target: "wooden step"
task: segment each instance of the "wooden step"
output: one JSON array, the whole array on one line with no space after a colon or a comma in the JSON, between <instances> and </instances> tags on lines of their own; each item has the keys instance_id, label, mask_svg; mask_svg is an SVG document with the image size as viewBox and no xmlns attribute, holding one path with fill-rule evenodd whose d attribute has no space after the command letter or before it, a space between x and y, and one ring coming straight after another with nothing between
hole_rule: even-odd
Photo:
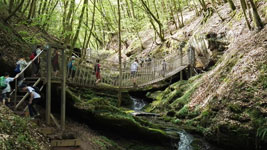
<instances>
[{"instance_id":1,"label":"wooden step","mask_svg":"<svg viewBox=\"0 0 267 150\"><path fill-rule=\"evenodd\" d=\"M52 150L81 150L81 148L79 147L53 147Z\"/></svg>"},{"instance_id":2,"label":"wooden step","mask_svg":"<svg viewBox=\"0 0 267 150\"><path fill-rule=\"evenodd\" d=\"M56 129L54 128L48 127L46 128L41 128L40 131L42 133L45 135L50 135L56 132Z\"/></svg>"},{"instance_id":3,"label":"wooden step","mask_svg":"<svg viewBox=\"0 0 267 150\"><path fill-rule=\"evenodd\" d=\"M41 77L27 77L24 79L29 80L37 80Z\"/></svg>"},{"instance_id":4,"label":"wooden step","mask_svg":"<svg viewBox=\"0 0 267 150\"><path fill-rule=\"evenodd\" d=\"M35 80L31 81L27 80L22 83L24 83L28 84L26 85L33 84L37 81Z\"/></svg>"},{"instance_id":5,"label":"wooden step","mask_svg":"<svg viewBox=\"0 0 267 150\"><path fill-rule=\"evenodd\" d=\"M81 142L79 139L65 139L61 140L51 140L51 146L54 147L76 147L80 146Z\"/></svg>"}]
</instances>

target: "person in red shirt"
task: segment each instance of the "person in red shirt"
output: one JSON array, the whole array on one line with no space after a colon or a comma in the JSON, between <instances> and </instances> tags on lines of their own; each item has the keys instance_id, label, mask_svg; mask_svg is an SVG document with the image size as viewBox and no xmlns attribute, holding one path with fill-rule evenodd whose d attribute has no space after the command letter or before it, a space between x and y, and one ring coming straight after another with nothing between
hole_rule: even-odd
<instances>
[{"instance_id":1,"label":"person in red shirt","mask_svg":"<svg viewBox=\"0 0 267 150\"><path fill-rule=\"evenodd\" d=\"M94 69L95 70L96 78L96 84L100 82L101 78L100 73L100 63L99 65L100 60L98 59L97 58L96 63Z\"/></svg>"}]
</instances>

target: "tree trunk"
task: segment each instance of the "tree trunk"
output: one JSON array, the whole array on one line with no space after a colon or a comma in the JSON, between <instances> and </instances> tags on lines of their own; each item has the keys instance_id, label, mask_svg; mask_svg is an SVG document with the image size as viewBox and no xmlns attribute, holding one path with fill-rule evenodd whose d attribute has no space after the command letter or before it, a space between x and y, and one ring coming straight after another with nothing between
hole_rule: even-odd
<instances>
[{"instance_id":1,"label":"tree trunk","mask_svg":"<svg viewBox=\"0 0 267 150\"><path fill-rule=\"evenodd\" d=\"M12 11L13 6L14 8L14 0L10 0L9 5L9 9L8 10L10 14Z\"/></svg>"},{"instance_id":2,"label":"tree trunk","mask_svg":"<svg viewBox=\"0 0 267 150\"><path fill-rule=\"evenodd\" d=\"M50 22L49 24L52 14L53 16L53 13L55 9L58 4L59 0L57 0L53 7L46 18L46 20L42 27L42 29L46 30L47 31L49 30L49 26Z\"/></svg>"},{"instance_id":3,"label":"tree trunk","mask_svg":"<svg viewBox=\"0 0 267 150\"><path fill-rule=\"evenodd\" d=\"M24 15L29 6L31 1L29 0L28 1L26 5L21 14L21 18L25 16Z\"/></svg>"},{"instance_id":4,"label":"tree trunk","mask_svg":"<svg viewBox=\"0 0 267 150\"><path fill-rule=\"evenodd\" d=\"M118 107L122 106L121 105L122 97L121 91L122 77L122 73L121 58L121 26L120 22L121 22L120 5L120 0L117 0L118 10L118 35L119 33L118 37L119 51L119 82L118 97Z\"/></svg>"},{"instance_id":5,"label":"tree trunk","mask_svg":"<svg viewBox=\"0 0 267 150\"><path fill-rule=\"evenodd\" d=\"M254 2L252 1L254 0L249 0L250 3L253 11L253 14L254 22L257 28L260 30L262 29L264 25L263 24L259 15L257 11L257 8Z\"/></svg>"},{"instance_id":6,"label":"tree trunk","mask_svg":"<svg viewBox=\"0 0 267 150\"><path fill-rule=\"evenodd\" d=\"M3 21L7 22L10 18L11 20L12 16L14 16L18 10L22 7L25 0L21 0L20 4L19 4L15 10Z\"/></svg>"},{"instance_id":7,"label":"tree trunk","mask_svg":"<svg viewBox=\"0 0 267 150\"><path fill-rule=\"evenodd\" d=\"M75 4L75 0L72 0L69 6L69 8L65 22L65 26L66 24L64 32L66 32L65 35L64 41L65 43L69 43L71 39L72 34L72 30L73 16L72 16L74 13Z\"/></svg>"},{"instance_id":8,"label":"tree trunk","mask_svg":"<svg viewBox=\"0 0 267 150\"><path fill-rule=\"evenodd\" d=\"M86 44L86 48L89 44L89 42L91 38L93 31L95 20L95 16L96 4L96 0L93 0L93 12L91 25L90 30L89 36Z\"/></svg>"},{"instance_id":9,"label":"tree trunk","mask_svg":"<svg viewBox=\"0 0 267 150\"><path fill-rule=\"evenodd\" d=\"M228 0L228 2L230 6L230 8L234 11L236 8L232 0Z\"/></svg>"},{"instance_id":10,"label":"tree trunk","mask_svg":"<svg viewBox=\"0 0 267 150\"><path fill-rule=\"evenodd\" d=\"M151 16L150 17L150 20L151 24L153 27L155 31L158 35L161 41L161 42L165 41L163 28L161 27L163 26L159 19L155 17L155 16L148 7L144 1L145 0L141 0L141 2L146 11L147 15ZM159 30L158 32L153 22L153 19L158 25Z\"/></svg>"},{"instance_id":11,"label":"tree trunk","mask_svg":"<svg viewBox=\"0 0 267 150\"><path fill-rule=\"evenodd\" d=\"M83 19L85 8L86 6L87 8L88 0L84 0L84 5L83 3L82 11L80 16L78 25L77 30L74 36L72 44L72 48L74 48L78 38L80 32L81 26Z\"/></svg>"},{"instance_id":12,"label":"tree trunk","mask_svg":"<svg viewBox=\"0 0 267 150\"><path fill-rule=\"evenodd\" d=\"M246 12L247 6L245 0L240 0L241 5L242 9L246 22L249 29L250 31L251 29L251 27L247 17Z\"/></svg>"},{"instance_id":13,"label":"tree trunk","mask_svg":"<svg viewBox=\"0 0 267 150\"><path fill-rule=\"evenodd\" d=\"M39 5L38 12L38 16L42 15L41 14L41 10L44 3L43 0L40 0Z\"/></svg>"},{"instance_id":14,"label":"tree trunk","mask_svg":"<svg viewBox=\"0 0 267 150\"><path fill-rule=\"evenodd\" d=\"M136 18L135 15L134 5L133 0L129 0L131 1L131 6L132 14L133 18Z\"/></svg>"},{"instance_id":15,"label":"tree trunk","mask_svg":"<svg viewBox=\"0 0 267 150\"><path fill-rule=\"evenodd\" d=\"M203 10L206 11L207 11L207 8L206 4L204 0L199 0L200 5L201 5Z\"/></svg>"}]
</instances>

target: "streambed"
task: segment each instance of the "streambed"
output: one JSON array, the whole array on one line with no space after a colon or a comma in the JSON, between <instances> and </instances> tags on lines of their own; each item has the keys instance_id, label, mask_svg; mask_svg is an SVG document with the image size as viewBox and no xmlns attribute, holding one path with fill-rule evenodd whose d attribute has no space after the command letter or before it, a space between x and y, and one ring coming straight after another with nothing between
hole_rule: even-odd
<instances>
[{"instance_id":1,"label":"streambed","mask_svg":"<svg viewBox=\"0 0 267 150\"><path fill-rule=\"evenodd\" d=\"M169 130L167 127L166 132L170 132L174 133L174 132L178 134L180 138L179 142L178 142L172 146L174 150L213 150L224 150L219 148L218 148L210 144L200 137L196 135L196 136L193 135L189 133L184 130L170 129ZM134 96L130 96L131 101L132 99L132 104L131 109L136 112L142 112L142 110L145 106L149 104L149 103L146 98ZM155 117L152 118L155 119Z\"/></svg>"}]
</instances>

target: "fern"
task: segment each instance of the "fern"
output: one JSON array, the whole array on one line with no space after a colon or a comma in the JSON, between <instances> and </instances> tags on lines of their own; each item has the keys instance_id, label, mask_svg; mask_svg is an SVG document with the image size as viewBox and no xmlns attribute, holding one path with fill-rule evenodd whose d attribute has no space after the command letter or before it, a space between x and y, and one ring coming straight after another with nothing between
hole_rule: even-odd
<instances>
[{"instance_id":1,"label":"fern","mask_svg":"<svg viewBox=\"0 0 267 150\"><path fill-rule=\"evenodd\" d=\"M262 127L258 128L257 133L257 137L258 137L262 140L267 139L267 126Z\"/></svg>"}]
</instances>

